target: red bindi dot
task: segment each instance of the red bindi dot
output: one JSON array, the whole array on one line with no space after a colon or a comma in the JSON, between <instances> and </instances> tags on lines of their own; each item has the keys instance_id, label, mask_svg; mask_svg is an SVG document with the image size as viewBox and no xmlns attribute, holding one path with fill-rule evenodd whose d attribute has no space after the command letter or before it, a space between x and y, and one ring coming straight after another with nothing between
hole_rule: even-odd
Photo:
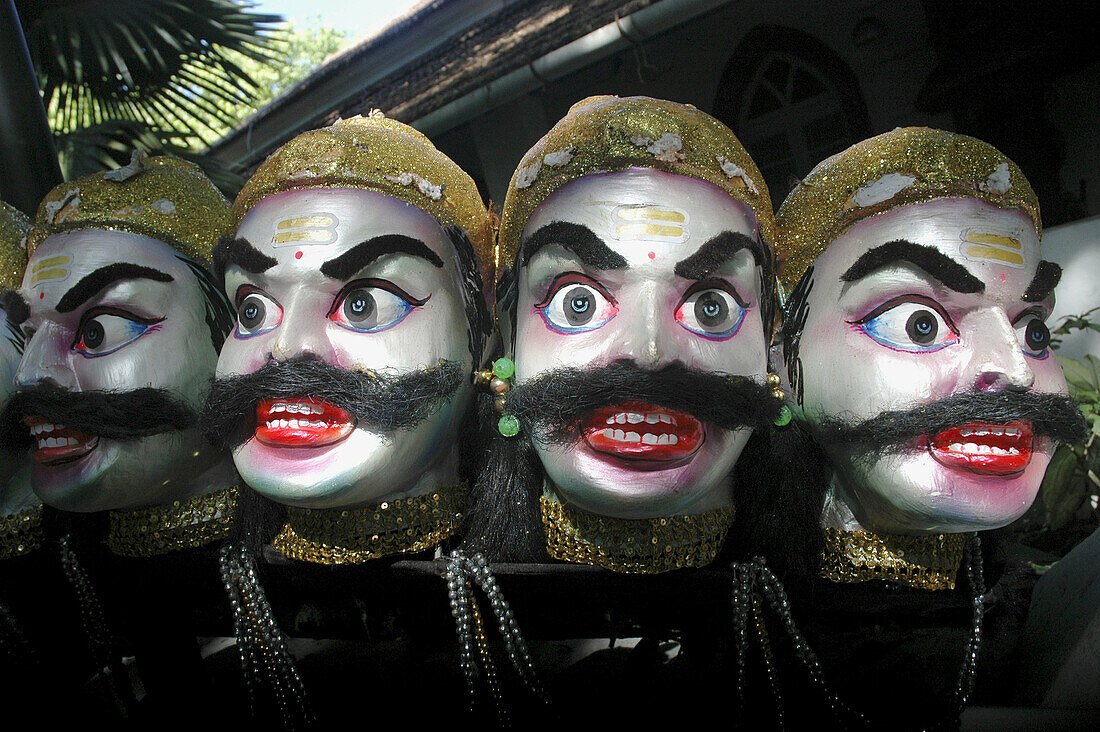
<instances>
[{"instance_id":1,"label":"red bindi dot","mask_svg":"<svg viewBox=\"0 0 1100 732\"><path fill-rule=\"evenodd\" d=\"M655 259L657 257L656 256L655 252L650 251L648 255L651 260Z\"/></svg>"},{"instance_id":2,"label":"red bindi dot","mask_svg":"<svg viewBox=\"0 0 1100 732\"><path fill-rule=\"evenodd\" d=\"M44 292L40 292L39 298L42 299L44 299Z\"/></svg>"},{"instance_id":3,"label":"red bindi dot","mask_svg":"<svg viewBox=\"0 0 1100 732\"><path fill-rule=\"evenodd\" d=\"M297 259L301 259L303 256L303 252L301 251L297 251L295 255L296 260Z\"/></svg>"},{"instance_id":4,"label":"red bindi dot","mask_svg":"<svg viewBox=\"0 0 1100 732\"><path fill-rule=\"evenodd\" d=\"M1003 282L1007 280L1007 274L1005 273L1000 273L999 275L999 279Z\"/></svg>"}]
</instances>

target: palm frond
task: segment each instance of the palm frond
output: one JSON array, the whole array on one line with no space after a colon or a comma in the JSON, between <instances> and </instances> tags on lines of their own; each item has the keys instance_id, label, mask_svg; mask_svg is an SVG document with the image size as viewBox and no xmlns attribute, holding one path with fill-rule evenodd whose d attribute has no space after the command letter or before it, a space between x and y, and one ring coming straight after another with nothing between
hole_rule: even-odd
<instances>
[{"instance_id":1,"label":"palm frond","mask_svg":"<svg viewBox=\"0 0 1100 732\"><path fill-rule=\"evenodd\" d=\"M198 141L209 141L235 122L232 106L248 99L254 83L242 69L224 54L230 50L252 59L271 59L278 43L272 34L282 19L277 15L251 12L252 5L235 0L111 0L107 1L15 0L54 132L68 133L88 125L104 125L110 120L143 122L149 130L172 129Z\"/></svg>"}]
</instances>

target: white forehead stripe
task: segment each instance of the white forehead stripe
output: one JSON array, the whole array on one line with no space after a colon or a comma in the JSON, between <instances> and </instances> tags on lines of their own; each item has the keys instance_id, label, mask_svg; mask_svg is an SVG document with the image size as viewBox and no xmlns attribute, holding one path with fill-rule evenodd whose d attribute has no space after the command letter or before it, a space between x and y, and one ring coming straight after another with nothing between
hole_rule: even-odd
<instances>
[{"instance_id":1,"label":"white forehead stripe","mask_svg":"<svg viewBox=\"0 0 1100 732\"><path fill-rule=\"evenodd\" d=\"M975 261L991 260L1001 264L1016 268L1023 268L1024 262L1021 240L1016 237L975 230L967 230L963 235L962 254L968 259Z\"/></svg>"},{"instance_id":2,"label":"white forehead stripe","mask_svg":"<svg viewBox=\"0 0 1100 732\"><path fill-rule=\"evenodd\" d=\"M611 236L618 240L639 240L677 243L685 241L688 237L689 214L684 210L668 208L660 208L643 205L617 206L612 213Z\"/></svg>"},{"instance_id":3,"label":"white forehead stripe","mask_svg":"<svg viewBox=\"0 0 1100 732\"><path fill-rule=\"evenodd\" d=\"M328 245L336 242L338 238L339 219L336 215L325 212L317 212L283 219L276 222L275 229L271 241L272 247L278 247L294 243L303 243L313 245Z\"/></svg>"},{"instance_id":4,"label":"white forehead stripe","mask_svg":"<svg viewBox=\"0 0 1100 732\"><path fill-rule=\"evenodd\" d=\"M31 267L30 287L42 282L51 281L64 281L70 274L68 267L71 261L67 255L58 255L40 260Z\"/></svg>"}]
</instances>

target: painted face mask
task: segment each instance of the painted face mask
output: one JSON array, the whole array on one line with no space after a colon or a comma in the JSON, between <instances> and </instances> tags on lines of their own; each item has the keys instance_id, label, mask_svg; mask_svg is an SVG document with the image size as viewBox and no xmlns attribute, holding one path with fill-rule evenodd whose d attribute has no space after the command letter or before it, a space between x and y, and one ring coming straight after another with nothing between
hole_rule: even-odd
<instances>
[{"instance_id":1,"label":"painted face mask","mask_svg":"<svg viewBox=\"0 0 1100 732\"><path fill-rule=\"evenodd\" d=\"M45 198L28 242L29 262L19 293L27 309L21 326L27 341L4 424L8 441L17 434L33 452L33 489L47 503L67 511L133 510L135 515L112 515L112 528L125 554L124 524L146 534L171 521L158 507L180 501L184 509L219 516L215 532L224 535L230 512L231 467L223 453L205 442L196 418L228 323L228 308L205 267L218 232L224 230L229 205L197 167L170 157L147 158L137 155L128 167L60 185Z\"/></svg>"},{"instance_id":2,"label":"painted face mask","mask_svg":"<svg viewBox=\"0 0 1100 732\"><path fill-rule=\"evenodd\" d=\"M13 381L25 343L22 331L16 324L23 316L22 303L10 289L19 286L26 264L26 237L31 227L31 221L15 208L0 201L0 291L7 294L0 302L0 410L6 405L13 389ZM34 551L39 546L41 527L41 504L30 488L29 477L29 464L24 453L0 448L0 560ZM14 310L9 317L8 309Z\"/></svg>"},{"instance_id":3,"label":"painted face mask","mask_svg":"<svg viewBox=\"0 0 1100 732\"><path fill-rule=\"evenodd\" d=\"M352 119L294 138L261 167L239 195L234 208L235 235L224 240L218 256L227 295L236 307L237 322L222 351L204 422L211 437L232 447L234 461L243 479L263 497L291 506L289 525L275 544L290 556L325 563L337 560L325 546L337 546L344 562L432 546L455 529L466 499L461 432L472 416L472 374L480 359L489 321L481 292L478 262L489 262L487 215L472 180L413 128L376 116ZM394 530L362 528L376 519ZM321 509L357 509L351 514Z\"/></svg>"},{"instance_id":4,"label":"painted face mask","mask_svg":"<svg viewBox=\"0 0 1100 732\"><path fill-rule=\"evenodd\" d=\"M1056 444L1079 437L1083 423L1067 392L1061 369L1050 349L1048 318L1061 269L1041 259L1038 202L1020 170L994 148L973 138L922 128L907 128L872 138L819 165L780 207L777 253L787 261L782 277L795 290L789 302L785 347L790 379L805 422L836 472L827 493L823 520L829 544L881 542L888 533L929 538L908 553L929 558L916 573L919 582L953 584L963 545L961 532L997 528L1017 519L1032 504Z\"/></svg>"},{"instance_id":5,"label":"painted face mask","mask_svg":"<svg viewBox=\"0 0 1100 732\"><path fill-rule=\"evenodd\" d=\"M754 428L772 423L778 404L766 383L770 322L770 201L757 169L729 129L692 107L652 99L600 97L581 101L526 155L512 181L504 207L501 236L502 261L514 262L513 279L502 291L502 329L515 365L514 387L504 395L503 411L516 418L524 433L512 439L532 445L539 464L537 484L527 488L539 494L547 549L554 558L643 573L706 564L714 559L733 518L732 471Z\"/></svg>"}]
</instances>

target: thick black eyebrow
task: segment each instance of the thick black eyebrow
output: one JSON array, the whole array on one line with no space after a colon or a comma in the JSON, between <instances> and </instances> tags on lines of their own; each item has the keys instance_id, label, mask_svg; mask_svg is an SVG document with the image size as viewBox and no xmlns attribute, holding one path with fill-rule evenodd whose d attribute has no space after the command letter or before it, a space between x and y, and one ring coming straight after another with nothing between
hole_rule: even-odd
<instances>
[{"instance_id":1,"label":"thick black eyebrow","mask_svg":"<svg viewBox=\"0 0 1100 732\"><path fill-rule=\"evenodd\" d=\"M369 239L358 244L336 257L323 263L320 270L327 277L338 280L346 280L375 260L389 254L400 253L423 258L438 269L444 266L441 258L420 240L401 234L386 234Z\"/></svg>"},{"instance_id":2,"label":"thick black eyebrow","mask_svg":"<svg viewBox=\"0 0 1100 732\"><path fill-rule=\"evenodd\" d=\"M84 277L61 297L56 307L56 312L65 313L73 311L99 292L111 285L123 280L146 279L166 283L174 280L173 276L155 269L126 262L120 262L97 269Z\"/></svg>"},{"instance_id":3,"label":"thick black eyebrow","mask_svg":"<svg viewBox=\"0 0 1100 732\"><path fill-rule=\"evenodd\" d=\"M17 290L9 289L0 294L0 309L4 310L6 314L8 322L13 325L19 325L26 321L29 317L29 305L26 300Z\"/></svg>"},{"instance_id":4,"label":"thick black eyebrow","mask_svg":"<svg viewBox=\"0 0 1100 732\"><path fill-rule=\"evenodd\" d=\"M764 266L768 258L761 243L741 232L723 231L706 241L695 253L676 263L674 271L677 276L692 280L703 280L730 260L742 249L747 249L752 253L757 266Z\"/></svg>"},{"instance_id":5,"label":"thick black eyebrow","mask_svg":"<svg viewBox=\"0 0 1100 732\"><path fill-rule=\"evenodd\" d=\"M915 265L947 287L957 292L970 294L984 291L985 285L964 267L934 247L914 243L903 239L898 239L870 249L858 258L855 262L840 278L843 282L855 282L884 267L900 261L905 261Z\"/></svg>"},{"instance_id":6,"label":"thick black eyebrow","mask_svg":"<svg viewBox=\"0 0 1100 732\"><path fill-rule=\"evenodd\" d=\"M1022 297L1024 302L1042 302L1049 296L1060 281L1062 274L1062 268L1055 263L1044 260L1040 260L1035 275Z\"/></svg>"},{"instance_id":7,"label":"thick black eyebrow","mask_svg":"<svg viewBox=\"0 0 1100 732\"><path fill-rule=\"evenodd\" d=\"M585 225L570 222L558 221L544 225L531 234L521 247L517 267L523 267L539 249L551 244L559 245L576 255L586 265L601 270L622 269L628 266L624 257L613 250Z\"/></svg>"},{"instance_id":8,"label":"thick black eyebrow","mask_svg":"<svg viewBox=\"0 0 1100 732\"><path fill-rule=\"evenodd\" d=\"M260 274L273 267L277 264L277 260L259 251L246 239L242 237L227 236L221 237L214 251L214 258L216 270L222 275L229 264L235 264L247 272L254 274Z\"/></svg>"}]
</instances>

